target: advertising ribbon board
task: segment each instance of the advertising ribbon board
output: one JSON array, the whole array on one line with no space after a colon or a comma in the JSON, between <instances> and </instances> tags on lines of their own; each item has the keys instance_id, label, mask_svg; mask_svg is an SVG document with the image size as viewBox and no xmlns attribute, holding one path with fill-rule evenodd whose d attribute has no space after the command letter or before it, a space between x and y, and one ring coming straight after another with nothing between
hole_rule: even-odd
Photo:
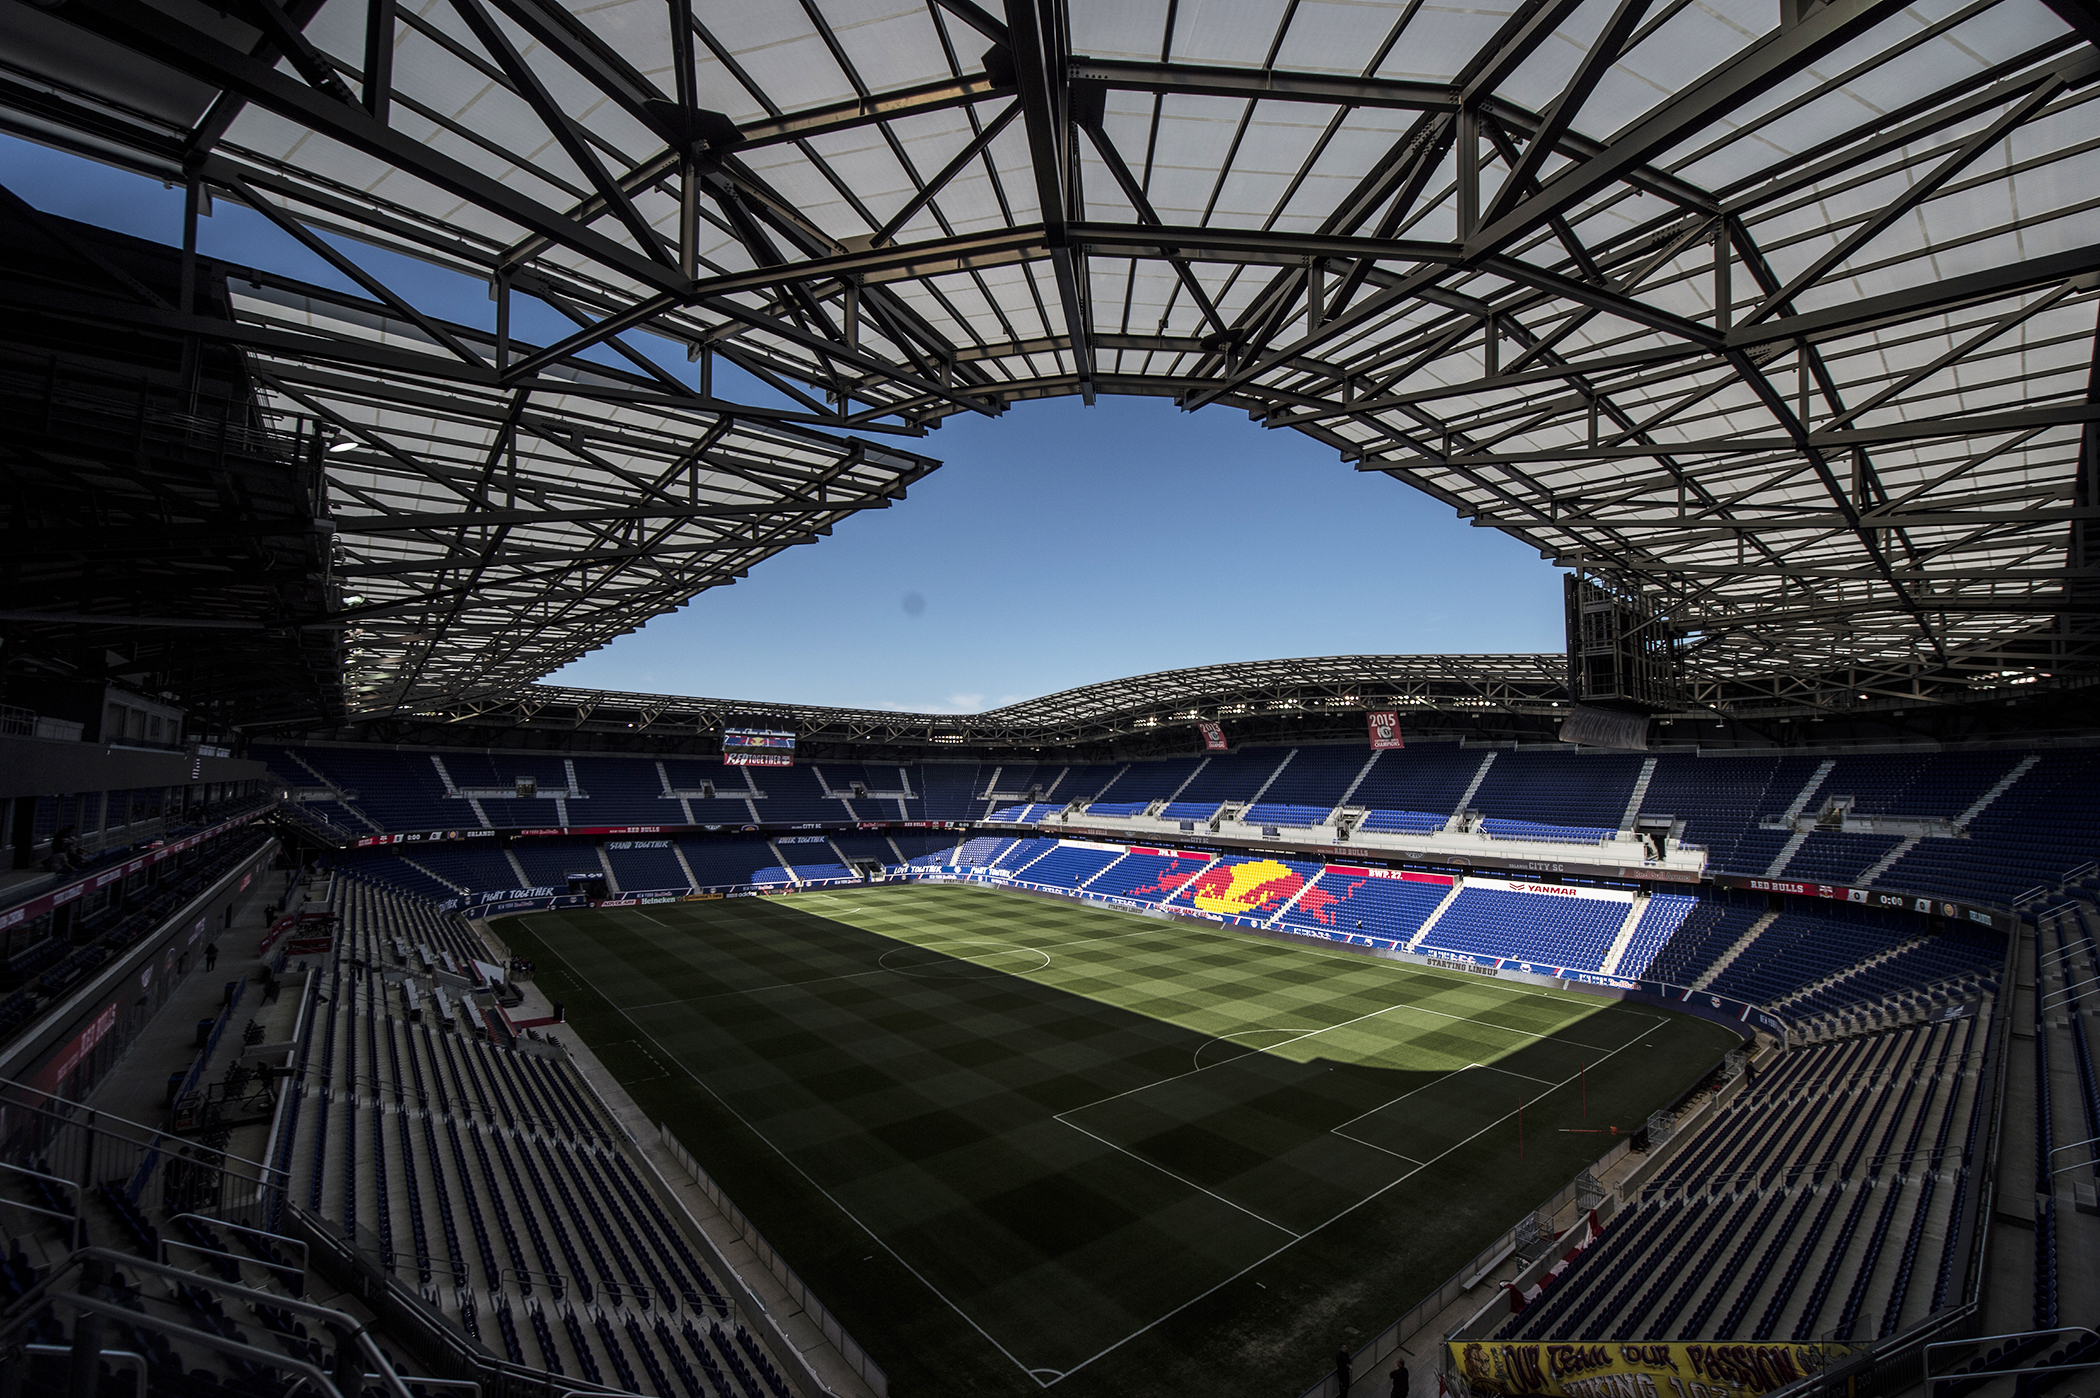
<instances>
[{"instance_id":1,"label":"advertising ribbon board","mask_svg":"<svg viewBox=\"0 0 2100 1398\"><path fill-rule=\"evenodd\" d=\"M1785 1343L1610 1342L1508 1343L1479 1341L1450 1343L1449 1360L1474 1398L1517 1398L1527 1394L1552 1398L1759 1398L1849 1356L1850 1346Z\"/></svg>"},{"instance_id":2,"label":"advertising ribbon board","mask_svg":"<svg viewBox=\"0 0 2100 1398\"><path fill-rule=\"evenodd\" d=\"M1397 713L1393 711L1368 712L1367 719L1371 750L1378 751L1404 748L1404 744L1397 722Z\"/></svg>"}]
</instances>

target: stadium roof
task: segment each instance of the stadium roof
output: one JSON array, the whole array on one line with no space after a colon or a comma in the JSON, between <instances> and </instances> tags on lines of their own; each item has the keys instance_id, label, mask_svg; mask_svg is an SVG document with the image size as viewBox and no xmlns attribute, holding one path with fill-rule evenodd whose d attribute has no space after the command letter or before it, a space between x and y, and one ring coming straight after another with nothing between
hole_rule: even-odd
<instances>
[{"instance_id":1,"label":"stadium roof","mask_svg":"<svg viewBox=\"0 0 2100 1398\"><path fill-rule=\"evenodd\" d=\"M804 736L851 742L907 741L979 745L1065 746L1163 730L1185 730L1199 720L1278 716L1315 718L1328 711L1340 717L1378 708L1549 714L1566 711L1565 658L1557 653L1423 656L1340 656L1230 663L1155 673L1082 686L976 713L957 715L640 694L537 685L520 692L423 713L444 722L492 721L682 734L711 733L741 721L787 724Z\"/></svg>"},{"instance_id":2,"label":"stadium roof","mask_svg":"<svg viewBox=\"0 0 2100 1398\"><path fill-rule=\"evenodd\" d=\"M414 9L385 0L249 0L229 13L191 0L0 0L7 27L0 111L12 130L260 207L290 229L340 231L488 278L501 310L529 295L570 315L577 333L545 350L468 337L362 273L370 301L315 310L318 334L376 340L419 392L366 403L340 367L377 361L308 344L272 372L282 405L339 417L371 482L336 472L338 513L413 519L341 555L362 596L385 595L399 634L351 659L353 709L504 690L724 577L735 555L667 564L721 497L672 489L700 441L768 478L761 529L809 534L806 481L839 470L861 504L933 465L815 436L915 432L942 417L1054 394L1139 393L1242 407L1532 543L1545 558L1645 587L1688 635L1695 676L1751 692L1821 674L1884 695L2090 665L2100 387L2094 333L2100 254L2093 110L2100 17L2085 0L1491 0L1467 7L1290 0L807 0L801 5L692 6L689 0L453 0ZM738 364L800 404L801 414L730 413L648 359L667 345ZM543 493L492 503L508 429L530 434ZM584 387L603 372L574 356L602 343L636 363L635 398ZM628 559L588 607L562 603L601 549ZM249 327L299 321L307 309L261 293L236 311ZM498 588L477 561L523 530L518 580ZM454 647L448 612L479 592L488 622Z\"/></svg>"}]
</instances>

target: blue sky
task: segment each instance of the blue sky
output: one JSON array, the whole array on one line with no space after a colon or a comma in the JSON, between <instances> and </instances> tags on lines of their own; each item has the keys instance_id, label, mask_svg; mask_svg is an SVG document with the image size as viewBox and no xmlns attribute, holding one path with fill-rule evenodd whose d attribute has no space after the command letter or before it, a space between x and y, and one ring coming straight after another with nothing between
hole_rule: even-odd
<instances>
[{"instance_id":1,"label":"blue sky","mask_svg":"<svg viewBox=\"0 0 2100 1398\"><path fill-rule=\"evenodd\" d=\"M1018 405L1000 418L952 417L941 431L899 443L946 463L894 508L856 515L819 544L794 549L549 677L584 687L959 713L1119 676L1218 662L1345 653L1556 651L1563 647L1559 571L1499 531L1467 527L1444 506L1383 476L1356 474L1323 445L1292 432L1267 430L1224 407L1184 415L1164 400L1103 398L1091 409L1072 398ZM163 242L179 240L179 190L0 136L0 179L38 208ZM251 212L222 202L199 230L204 253L352 290L337 273ZM356 261L442 316L485 325L493 315L483 285L393 254L340 242ZM716 392L775 402L767 389L717 374ZM569 328L546 310L542 338ZM688 372L680 354L665 367Z\"/></svg>"}]
</instances>

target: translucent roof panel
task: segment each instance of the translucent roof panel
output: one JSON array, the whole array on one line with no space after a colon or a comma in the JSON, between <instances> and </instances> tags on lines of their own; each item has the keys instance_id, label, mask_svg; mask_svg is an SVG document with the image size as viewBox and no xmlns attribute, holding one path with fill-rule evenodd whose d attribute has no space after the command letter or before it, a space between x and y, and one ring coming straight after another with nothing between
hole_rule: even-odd
<instances>
[{"instance_id":1,"label":"translucent roof panel","mask_svg":"<svg viewBox=\"0 0 2100 1398\"><path fill-rule=\"evenodd\" d=\"M280 217L415 253L572 309L579 331L547 364L639 327L706 364L721 356L793 398L808 430L894 433L1044 395L1134 393L1229 405L1328 442L1354 468L1388 474L1568 565L1647 592L1683 633L1707 693L1814 681L1896 696L2078 664L2090 610L2077 461L2090 426L2100 228L2092 44L2040 0L1565 0L1457 5L1275 0L810 0L798 6L454 0L403 8L324 0L286 53L204 6L65 6L76 50L46 62L38 98L0 96L41 137L180 178L186 161L218 197L273 202ZM508 430L546 479L648 480L677 431L634 423L633 460L448 409L415 417L370 406L370 424L465 472ZM533 536L548 566L510 594L510 615L552 606L579 540ZM691 561L643 533L599 589ZM344 485L428 510L456 479L354 483ZM520 632L499 631L472 664L491 669ZM615 608L576 635L633 621Z\"/></svg>"}]
</instances>

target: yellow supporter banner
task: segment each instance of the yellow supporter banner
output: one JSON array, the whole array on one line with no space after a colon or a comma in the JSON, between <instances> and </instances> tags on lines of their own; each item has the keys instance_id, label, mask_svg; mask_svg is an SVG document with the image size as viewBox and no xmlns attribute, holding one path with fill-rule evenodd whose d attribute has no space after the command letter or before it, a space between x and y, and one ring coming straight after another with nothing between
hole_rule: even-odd
<instances>
[{"instance_id":1,"label":"yellow supporter banner","mask_svg":"<svg viewBox=\"0 0 2100 1398\"><path fill-rule=\"evenodd\" d=\"M1821 1370L1827 1361L1845 1358L1850 1347L1786 1343L1620 1342L1516 1343L1480 1341L1449 1344L1451 1365L1475 1398L1519 1398L1524 1395L1544 1395L1548 1398L1757 1398Z\"/></svg>"}]
</instances>

